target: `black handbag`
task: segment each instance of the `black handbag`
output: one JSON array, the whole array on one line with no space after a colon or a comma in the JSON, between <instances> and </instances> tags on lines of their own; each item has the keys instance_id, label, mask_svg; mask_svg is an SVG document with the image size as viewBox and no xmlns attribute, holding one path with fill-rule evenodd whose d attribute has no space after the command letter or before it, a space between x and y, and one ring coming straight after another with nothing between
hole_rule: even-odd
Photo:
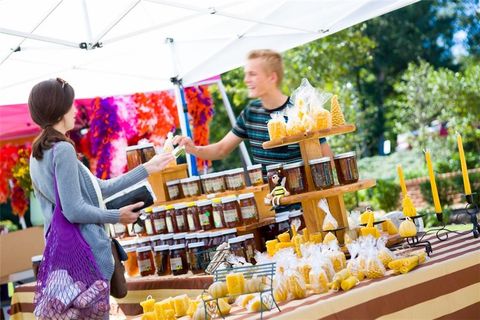
<instances>
[{"instance_id":1,"label":"black handbag","mask_svg":"<svg viewBox=\"0 0 480 320\"><path fill-rule=\"evenodd\" d=\"M110 295L116 298L123 298L127 295L128 291L127 284L125 276L125 268L122 261L127 261L128 257L122 246L120 244L116 239L112 239L112 253L114 260L114 271L110 283Z\"/></svg>"}]
</instances>

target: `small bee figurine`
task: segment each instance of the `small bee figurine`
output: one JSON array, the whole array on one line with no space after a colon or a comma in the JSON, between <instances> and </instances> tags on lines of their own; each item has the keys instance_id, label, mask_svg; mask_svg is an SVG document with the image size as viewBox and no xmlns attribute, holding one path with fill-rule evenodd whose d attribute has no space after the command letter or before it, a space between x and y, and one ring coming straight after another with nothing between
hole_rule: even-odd
<instances>
[{"instance_id":1,"label":"small bee figurine","mask_svg":"<svg viewBox=\"0 0 480 320\"><path fill-rule=\"evenodd\" d=\"M280 204L280 199L285 196L289 196L290 192L285 188L286 178L286 177L281 178L280 174L279 173L275 173L271 176L271 180L275 186L272 191L268 194L266 198L266 201L269 205L270 203L274 206L279 206Z\"/></svg>"}]
</instances>

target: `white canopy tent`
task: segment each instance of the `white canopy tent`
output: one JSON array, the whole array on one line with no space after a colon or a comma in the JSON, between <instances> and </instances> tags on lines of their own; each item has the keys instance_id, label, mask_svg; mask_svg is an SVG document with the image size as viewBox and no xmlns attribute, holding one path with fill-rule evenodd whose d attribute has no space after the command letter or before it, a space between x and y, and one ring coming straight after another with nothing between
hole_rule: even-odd
<instances>
[{"instance_id":1,"label":"white canopy tent","mask_svg":"<svg viewBox=\"0 0 480 320\"><path fill-rule=\"evenodd\" d=\"M48 78L61 77L68 80L75 88L77 98L153 91L170 88L177 84L188 85L227 71L243 64L247 51L258 48L270 48L280 52L328 35L364 21L410 4L419 0L245 0L68 0L1 0L0 5L0 105L26 102L29 91L35 83ZM186 120L181 116L182 131L186 133Z\"/></svg>"}]
</instances>

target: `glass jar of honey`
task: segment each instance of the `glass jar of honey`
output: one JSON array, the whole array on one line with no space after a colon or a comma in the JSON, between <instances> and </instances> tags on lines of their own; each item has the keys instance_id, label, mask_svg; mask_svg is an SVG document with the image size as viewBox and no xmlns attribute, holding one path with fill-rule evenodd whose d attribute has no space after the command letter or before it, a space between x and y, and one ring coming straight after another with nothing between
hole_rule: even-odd
<instances>
[{"instance_id":1,"label":"glass jar of honey","mask_svg":"<svg viewBox=\"0 0 480 320\"><path fill-rule=\"evenodd\" d=\"M180 180L173 180L166 182L167 191L169 200L177 200L182 198L183 197Z\"/></svg>"},{"instance_id":2,"label":"glass jar of honey","mask_svg":"<svg viewBox=\"0 0 480 320\"><path fill-rule=\"evenodd\" d=\"M200 200L196 202L196 203L198 210L198 215L200 220L201 228L205 231L210 230L215 228L214 221L213 212L212 201L210 200Z\"/></svg>"},{"instance_id":3,"label":"glass jar of honey","mask_svg":"<svg viewBox=\"0 0 480 320\"><path fill-rule=\"evenodd\" d=\"M211 175L212 185L212 193L221 193L226 191L226 186L225 182L224 173L220 172L216 173L212 173Z\"/></svg>"},{"instance_id":4,"label":"glass jar of honey","mask_svg":"<svg viewBox=\"0 0 480 320\"><path fill-rule=\"evenodd\" d=\"M240 236L244 239L243 245L245 253L246 261L255 265L256 261L254 258L255 254L255 249L256 247L253 233L249 234L246 234L242 236Z\"/></svg>"},{"instance_id":5,"label":"glass jar of honey","mask_svg":"<svg viewBox=\"0 0 480 320\"><path fill-rule=\"evenodd\" d=\"M227 190L239 190L244 189L246 185L244 172L243 168L236 168L238 169L233 169L226 172L226 184Z\"/></svg>"},{"instance_id":6,"label":"glass jar of honey","mask_svg":"<svg viewBox=\"0 0 480 320\"><path fill-rule=\"evenodd\" d=\"M165 208L165 221L168 234L169 233L174 233L179 231L176 229L175 214L175 207L172 205L167 205Z\"/></svg>"},{"instance_id":7,"label":"glass jar of honey","mask_svg":"<svg viewBox=\"0 0 480 320\"><path fill-rule=\"evenodd\" d=\"M155 273L155 268L152 250L150 246L144 246L136 249L138 267L141 275L142 277L152 275Z\"/></svg>"},{"instance_id":8,"label":"glass jar of honey","mask_svg":"<svg viewBox=\"0 0 480 320\"><path fill-rule=\"evenodd\" d=\"M292 195L307 192L307 185L304 164L303 160L295 163L283 164L283 173L287 179L288 189L287 189Z\"/></svg>"},{"instance_id":9,"label":"glass jar of honey","mask_svg":"<svg viewBox=\"0 0 480 320\"><path fill-rule=\"evenodd\" d=\"M126 147L127 167L129 171L133 169L139 165L142 164L141 153L138 145L131 145L133 146L128 146Z\"/></svg>"},{"instance_id":10,"label":"glass jar of honey","mask_svg":"<svg viewBox=\"0 0 480 320\"><path fill-rule=\"evenodd\" d=\"M177 275L186 274L188 271L188 267L187 256L185 246L185 244L179 244L171 246L170 245L169 251L170 249L170 264L171 270L173 275Z\"/></svg>"},{"instance_id":11,"label":"glass jar of honey","mask_svg":"<svg viewBox=\"0 0 480 320\"><path fill-rule=\"evenodd\" d=\"M199 211L195 202L190 202L188 203L187 204L187 213L186 211L188 226L188 230L191 232L199 231L203 229L202 228L199 215Z\"/></svg>"},{"instance_id":12,"label":"glass jar of honey","mask_svg":"<svg viewBox=\"0 0 480 320\"><path fill-rule=\"evenodd\" d=\"M205 248L204 242L198 242L194 243L191 243L188 245L187 258L189 269L192 273L196 274L203 273L204 271L202 267L204 264L203 258L204 252L204 246Z\"/></svg>"},{"instance_id":13,"label":"glass jar of honey","mask_svg":"<svg viewBox=\"0 0 480 320\"><path fill-rule=\"evenodd\" d=\"M188 230L187 217L187 205L183 203L179 204L174 204L175 211L173 223L175 233L183 232L187 232Z\"/></svg>"},{"instance_id":14,"label":"glass jar of honey","mask_svg":"<svg viewBox=\"0 0 480 320\"><path fill-rule=\"evenodd\" d=\"M236 196L228 196L222 198L223 211L224 219L225 219L226 227L231 228L235 228L242 225L243 221L241 217L241 215L239 205Z\"/></svg>"},{"instance_id":15,"label":"glass jar of honey","mask_svg":"<svg viewBox=\"0 0 480 320\"><path fill-rule=\"evenodd\" d=\"M161 245L173 245L174 243L173 236L175 235L170 233L168 234L162 234L160 238L161 240L160 246Z\"/></svg>"},{"instance_id":16,"label":"glass jar of honey","mask_svg":"<svg viewBox=\"0 0 480 320\"><path fill-rule=\"evenodd\" d=\"M127 254L127 259L124 263L125 270L128 276L131 277L135 277L140 275L139 268L137 260L136 248L134 247L127 247L129 248L124 248L124 249Z\"/></svg>"},{"instance_id":17,"label":"glass jar of honey","mask_svg":"<svg viewBox=\"0 0 480 320\"><path fill-rule=\"evenodd\" d=\"M168 275L170 273L169 250L169 246L167 245L160 245L162 246L158 246L154 247L154 257L156 272L157 275L160 276Z\"/></svg>"},{"instance_id":18,"label":"glass jar of honey","mask_svg":"<svg viewBox=\"0 0 480 320\"><path fill-rule=\"evenodd\" d=\"M226 226L223 213L223 206L220 198L215 198L213 199L212 200L212 207L213 213L214 225L216 229L225 228Z\"/></svg>"},{"instance_id":19,"label":"glass jar of honey","mask_svg":"<svg viewBox=\"0 0 480 320\"><path fill-rule=\"evenodd\" d=\"M349 184L357 182L359 179L359 175L357 165L356 156L355 152L346 152L348 153L339 154L334 157L334 161L337 174L338 180L341 185Z\"/></svg>"},{"instance_id":20,"label":"glass jar of honey","mask_svg":"<svg viewBox=\"0 0 480 320\"><path fill-rule=\"evenodd\" d=\"M153 227L154 234L158 235L161 234L167 233L167 228L165 219L166 217L166 210L165 206L159 206L153 208L152 213L150 216L150 220Z\"/></svg>"},{"instance_id":21,"label":"glass jar of honey","mask_svg":"<svg viewBox=\"0 0 480 320\"><path fill-rule=\"evenodd\" d=\"M240 194L238 197L242 219L244 224L247 225L258 222L259 220L257 205L255 199L254 193L246 193L244 194Z\"/></svg>"},{"instance_id":22,"label":"glass jar of honey","mask_svg":"<svg viewBox=\"0 0 480 320\"><path fill-rule=\"evenodd\" d=\"M311 169L312 177L316 190L321 190L330 188L334 186L334 178L331 163L331 157L322 157L322 158L310 160L309 163Z\"/></svg>"},{"instance_id":23,"label":"glass jar of honey","mask_svg":"<svg viewBox=\"0 0 480 320\"><path fill-rule=\"evenodd\" d=\"M180 180L183 194L186 197L193 197L201 195L201 188L200 177L198 176L193 176L193 177L182 179Z\"/></svg>"},{"instance_id":24,"label":"glass jar of honey","mask_svg":"<svg viewBox=\"0 0 480 320\"><path fill-rule=\"evenodd\" d=\"M185 238L188 233L184 232L182 232L173 235L173 241L174 245L177 244L185 244Z\"/></svg>"},{"instance_id":25,"label":"glass jar of honey","mask_svg":"<svg viewBox=\"0 0 480 320\"><path fill-rule=\"evenodd\" d=\"M249 176L252 186L258 186L264 184L263 177L262 169L262 165L260 164L256 164L258 165L252 165L247 167L248 172Z\"/></svg>"}]
</instances>

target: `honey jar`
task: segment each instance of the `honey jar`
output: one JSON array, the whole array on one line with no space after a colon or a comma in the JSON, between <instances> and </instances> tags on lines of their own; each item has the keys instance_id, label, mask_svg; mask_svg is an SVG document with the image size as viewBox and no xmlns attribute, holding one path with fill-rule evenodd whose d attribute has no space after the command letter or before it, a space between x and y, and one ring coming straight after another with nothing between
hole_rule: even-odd
<instances>
[{"instance_id":1,"label":"honey jar","mask_svg":"<svg viewBox=\"0 0 480 320\"><path fill-rule=\"evenodd\" d=\"M187 216L188 228L190 232L193 232L202 230L202 227L200 222L199 211L195 202L189 202L187 205L187 210L186 214Z\"/></svg>"},{"instance_id":2,"label":"honey jar","mask_svg":"<svg viewBox=\"0 0 480 320\"><path fill-rule=\"evenodd\" d=\"M183 197L180 180L173 180L166 182L167 191L169 200L177 200L182 198Z\"/></svg>"},{"instance_id":3,"label":"honey jar","mask_svg":"<svg viewBox=\"0 0 480 320\"><path fill-rule=\"evenodd\" d=\"M166 207L164 206L160 206L158 207L154 207L150 216L150 220L153 227L154 234L158 235L161 234L167 233L166 218Z\"/></svg>"},{"instance_id":4,"label":"honey jar","mask_svg":"<svg viewBox=\"0 0 480 320\"><path fill-rule=\"evenodd\" d=\"M205 248L204 242L197 242L195 243L191 243L188 245L187 258L189 269L192 273L197 274L202 273L204 272L203 267L203 266L205 262L203 257L204 255L204 246Z\"/></svg>"},{"instance_id":5,"label":"honey jar","mask_svg":"<svg viewBox=\"0 0 480 320\"><path fill-rule=\"evenodd\" d=\"M200 177L198 176L193 176L193 177L182 179L180 181L182 189L183 195L186 197L192 197L199 196L201 193L201 188Z\"/></svg>"},{"instance_id":6,"label":"honey jar","mask_svg":"<svg viewBox=\"0 0 480 320\"><path fill-rule=\"evenodd\" d=\"M283 173L287 179L288 189L287 189L292 195L297 194L303 193L307 191L307 185L304 164L303 160L295 163L283 164Z\"/></svg>"},{"instance_id":7,"label":"honey jar","mask_svg":"<svg viewBox=\"0 0 480 320\"><path fill-rule=\"evenodd\" d=\"M201 228L205 231L207 231L215 228L215 226L213 214L213 210L212 201L210 200L200 200L196 202L196 203L198 210L198 214L200 221Z\"/></svg>"},{"instance_id":8,"label":"honey jar","mask_svg":"<svg viewBox=\"0 0 480 320\"><path fill-rule=\"evenodd\" d=\"M240 194L238 197L239 204L242 218L244 224L247 225L254 223L259 221L257 205L255 199L255 197L253 193L246 193L244 194Z\"/></svg>"},{"instance_id":9,"label":"honey jar","mask_svg":"<svg viewBox=\"0 0 480 320\"><path fill-rule=\"evenodd\" d=\"M334 161L337 174L338 180L341 185L354 183L358 181L359 177L355 152L346 152L348 153L339 154L334 157Z\"/></svg>"},{"instance_id":10,"label":"honey jar","mask_svg":"<svg viewBox=\"0 0 480 320\"><path fill-rule=\"evenodd\" d=\"M154 259L155 263L156 273L158 276L162 276L166 275L170 273L169 250L169 246L167 245L160 245L162 246L158 246L154 247Z\"/></svg>"},{"instance_id":11,"label":"honey jar","mask_svg":"<svg viewBox=\"0 0 480 320\"><path fill-rule=\"evenodd\" d=\"M186 232L188 231L187 218L187 205L183 203L179 204L174 204L175 211L174 215L175 219L173 219L173 226L175 231L173 232L177 233L182 232Z\"/></svg>"},{"instance_id":12,"label":"honey jar","mask_svg":"<svg viewBox=\"0 0 480 320\"><path fill-rule=\"evenodd\" d=\"M322 157L322 158L310 160L309 163L311 169L312 177L316 190L321 190L330 188L334 186L334 178L331 163L331 157Z\"/></svg>"},{"instance_id":13,"label":"honey jar","mask_svg":"<svg viewBox=\"0 0 480 320\"><path fill-rule=\"evenodd\" d=\"M247 167L247 170L249 175L250 181L252 186L258 186L263 184L264 183L263 179L262 166L261 164L256 164L258 165L252 165Z\"/></svg>"},{"instance_id":14,"label":"honey jar","mask_svg":"<svg viewBox=\"0 0 480 320\"><path fill-rule=\"evenodd\" d=\"M170 264L171 270L173 275L177 275L186 274L188 271L187 255L186 253L185 244L178 244L169 247L170 253Z\"/></svg>"},{"instance_id":15,"label":"honey jar","mask_svg":"<svg viewBox=\"0 0 480 320\"><path fill-rule=\"evenodd\" d=\"M226 227L231 228L235 228L242 225L243 222L241 216L239 205L236 196L229 196L222 198L223 212L223 213L226 225Z\"/></svg>"},{"instance_id":16,"label":"honey jar","mask_svg":"<svg viewBox=\"0 0 480 320\"><path fill-rule=\"evenodd\" d=\"M150 246L144 246L136 249L138 268L142 277L152 275L155 273L155 267L154 263L153 254Z\"/></svg>"}]
</instances>

